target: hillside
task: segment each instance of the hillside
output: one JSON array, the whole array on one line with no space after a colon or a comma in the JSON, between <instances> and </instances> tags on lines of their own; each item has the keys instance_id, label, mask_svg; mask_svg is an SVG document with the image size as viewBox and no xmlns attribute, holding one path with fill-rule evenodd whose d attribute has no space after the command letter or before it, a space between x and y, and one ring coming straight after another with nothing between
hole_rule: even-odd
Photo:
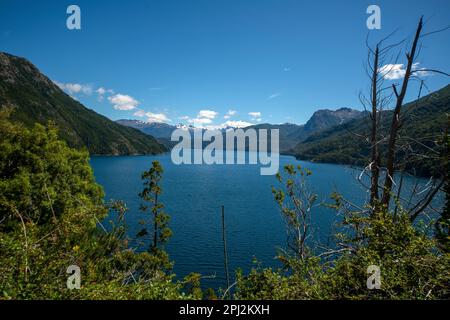
<instances>
[{"instance_id":1,"label":"hillside","mask_svg":"<svg viewBox=\"0 0 450 320\"><path fill-rule=\"evenodd\" d=\"M313 134L317 133L343 123L363 117L364 112L348 108L340 108L336 110L322 109L314 112L310 119L303 125L292 124L288 123L278 125L270 124L260 124L249 127L249 128L262 129L279 129L280 139L280 152L286 154L286 153L291 154L296 145L300 142L303 141Z\"/></svg>"},{"instance_id":2,"label":"hillside","mask_svg":"<svg viewBox=\"0 0 450 320\"><path fill-rule=\"evenodd\" d=\"M153 137L144 134L138 130L120 125L84 106L65 93L47 77L40 72L35 66L25 59L8 54L0 52L0 106L10 106L14 108L12 119L21 122L29 128L36 122L44 124L51 120L58 126L60 137L67 142L69 146L77 148L87 147L91 154L106 155L152 154L164 152L166 148L157 142Z\"/></svg>"},{"instance_id":3,"label":"hillside","mask_svg":"<svg viewBox=\"0 0 450 320\"><path fill-rule=\"evenodd\" d=\"M364 135L369 132L368 117L364 117L310 136L295 147L294 154L298 159L319 162L326 162L343 164L366 165L370 149L369 142L354 134ZM448 126L448 121L445 114L450 112L450 85L441 89L418 100L404 105L402 113L404 124L399 133L401 142L408 138L415 153L422 153L426 147L436 147L436 142ZM433 167L437 164L430 159L426 160L412 156L408 156L405 169L419 175L429 175L433 173ZM384 111L382 115L382 132L386 133L391 121L392 111ZM382 153L386 145L381 145ZM399 157L404 156L399 153Z\"/></svg>"}]
</instances>

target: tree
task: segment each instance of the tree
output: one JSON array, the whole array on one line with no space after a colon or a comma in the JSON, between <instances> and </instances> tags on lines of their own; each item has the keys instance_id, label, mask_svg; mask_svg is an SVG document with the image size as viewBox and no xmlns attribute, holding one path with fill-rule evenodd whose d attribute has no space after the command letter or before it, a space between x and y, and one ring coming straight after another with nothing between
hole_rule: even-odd
<instances>
[{"instance_id":1,"label":"tree","mask_svg":"<svg viewBox=\"0 0 450 320\"><path fill-rule=\"evenodd\" d=\"M286 223L288 237L287 242L288 248L293 252L295 257L303 261L307 259L309 253L307 247L306 241L310 235L311 221L311 210L317 198L316 194L310 192L306 183L306 178L312 173L308 170L302 168L299 164L296 168L292 165L285 165L284 172L287 176L284 188L272 188L272 192L276 201L280 208ZM277 178L280 183L283 183L283 176L278 172Z\"/></svg>"},{"instance_id":2,"label":"tree","mask_svg":"<svg viewBox=\"0 0 450 320\"><path fill-rule=\"evenodd\" d=\"M420 40L426 36L437 32L422 33L424 19L420 17L410 50L406 54L406 66L400 90L397 89L397 83L387 87L385 83L387 76L398 61L388 61L391 50L402 44L405 40L389 45L384 45L385 41L390 38L392 34L378 42L373 50L367 43L369 55L366 71L370 79L370 94L369 99L360 94L360 100L365 108L370 105L369 116L371 120L369 134L355 134L369 142L370 148L370 156L369 163L358 179L368 190L370 194L370 204L373 214L377 211L390 212L391 200L395 200L395 208L392 213L396 215L402 200L403 176L406 170L414 172L411 162L419 163L424 167L426 163L440 162L437 160L439 147L435 142L436 138L429 135L412 136L411 131L402 133L402 128L407 124L408 118L418 106L422 91L427 86L420 76L425 71L448 75L437 70L418 69L416 65L421 46ZM410 190L413 195L407 209L412 222L426 209L442 186L445 173L441 170L433 170L434 178L425 190ZM420 81L420 86L416 104L404 110L404 102L411 79ZM370 172L370 186L364 184L362 178L368 168ZM401 170L400 181L396 181L394 173ZM420 101L420 105L432 104L434 101ZM393 99L394 105L393 110L386 110ZM381 171L383 165L385 166L385 170ZM383 171L384 177L380 178Z\"/></svg>"},{"instance_id":3,"label":"tree","mask_svg":"<svg viewBox=\"0 0 450 320\"><path fill-rule=\"evenodd\" d=\"M443 148L442 157L443 166L445 171L444 181L445 203L443 210L440 216L436 221L435 226L435 234L441 250L446 253L450 253L450 137L448 131L444 135L442 141ZM449 120L450 120L450 116L447 115Z\"/></svg>"},{"instance_id":4,"label":"tree","mask_svg":"<svg viewBox=\"0 0 450 320\"><path fill-rule=\"evenodd\" d=\"M11 109L0 108L0 299L167 299L198 298L198 290L193 293L182 293L186 282L173 281L174 274L167 272L167 256L162 249L153 255L146 252L136 252L128 246L126 227L124 217L127 211L126 205L121 200L104 204L102 189L95 181L87 152L69 148L66 143L58 139L56 127L51 124L47 126L37 125L30 129L9 120ZM67 268L72 265L79 266L81 273L81 290L71 290L67 288ZM111 226L107 228L103 225L109 222Z\"/></svg>"},{"instance_id":5,"label":"tree","mask_svg":"<svg viewBox=\"0 0 450 320\"><path fill-rule=\"evenodd\" d=\"M407 63L405 73L400 92L398 92L396 86L392 85L393 90L396 98L396 103L392 118L392 123L390 128L386 166L385 180L383 189L382 204L388 209L391 196L392 188L394 177L395 164L396 146L398 131L401 125L401 115L400 115L404 100L407 90L409 81L413 71L412 68L416 58L416 52L419 39L421 34L423 22L423 18L421 17L418 24L412 47L410 52L406 53Z\"/></svg>"},{"instance_id":6,"label":"tree","mask_svg":"<svg viewBox=\"0 0 450 320\"><path fill-rule=\"evenodd\" d=\"M142 174L142 179L144 182L144 189L139 195L145 203L141 204L141 211L151 214L153 221L152 220L153 226L152 243L150 247L150 251L155 252L161 246L166 243L172 234L172 231L169 229L168 224L170 217L163 211L164 205L160 202L158 198L162 191L161 184L163 169L159 161L152 161L152 167L147 171ZM145 226L137 235L142 236L147 235L149 232Z\"/></svg>"},{"instance_id":7,"label":"tree","mask_svg":"<svg viewBox=\"0 0 450 320\"><path fill-rule=\"evenodd\" d=\"M448 253L450 237L450 201L448 175L450 171L448 156L450 148L448 134L444 142L445 150L440 153L438 145L428 146L412 136L406 137L401 135L401 128L407 119L401 111L409 82L419 70L413 68L417 55L419 39L427 34L422 35L422 17L418 25L410 52L406 54L407 60L405 75L400 92L392 85L392 94L388 94L383 83L388 70L380 66L392 65L384 61L387 52L399 44L383 46L383 40L377 43L375 49L369 48L368 74L371 80L370 98L360 97L364 106L370 106L369 135L354 134L368 142L370 147L369 164L360 175L359 181L364 184L361 177L366 173L370 179L370 185L364 185L370 195L369 203L359 204L352 203L336 192L332 196L335 203L327 206L334 209L341 216L338 233L334 234L335 241L331 248L321 253L309 249L306 243L311 226L310 213L315 199L307 190L303 172L289 165L284 168L288 176L284 188L272 189L277 203L281 208L288 227L288 246L295 255L288 256L288 270L254 269L246 276L238 272L236 296L242 299L449 299L448 284L450 280L450 255L439 252L437 247ZM438 160L437 181L429 184L425 190L413 191L411 198L418 196L406 210L401 203L402 177L394 190L394 171L405 168L398 155L401 151L405 160L410 152L422 159ZM447 197L446 207L436 224L436 238L429 233L431 225L424 220L414 221L429 205L445 180ZM380 290L367 290L367 266L377 265L382 273L382 284ZM421 146L425 153L417 154L411 141ZM392 111L385 110L392 97L396 104ZM383 163L386 165L384 181L380 178ZM392 117L387 125L381 120L384 115ZM299 184L294 177L298 172L301 176ZM395 208L390 208L391 199L395 200ZM420 81L419 99L424 82ZM277 180L282 181L281 174Z\"/></svg>"},{"instance_id":8,"label":"tree","mask_svg":"<svg viewBox=\"0 0 450 320\"><path fill-rule=\"evenodd\" d=\"M89 164L89 155L87 151L79 151L70 148L63 142L58 139L58 130L51 122L45 127L37 123L30 131L18 123L12 123L8 120L12 110L3 108L0 112L0 163L0 220L12 218L19 219L18 212L25 221L32 221L41 225L45 225L51 221L56 222L62 214L79 207L81 202L87 207L100 207L103 202L103 191L100 185L96 184L92 169Z\"/></svg>"}]
</instances>

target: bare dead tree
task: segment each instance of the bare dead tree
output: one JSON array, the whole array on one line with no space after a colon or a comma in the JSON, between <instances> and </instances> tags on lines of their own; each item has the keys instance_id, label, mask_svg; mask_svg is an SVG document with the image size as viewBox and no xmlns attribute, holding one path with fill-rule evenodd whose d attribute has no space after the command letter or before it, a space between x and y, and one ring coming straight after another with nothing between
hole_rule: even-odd
<instances>
[{"instance_id":1,"label":"bare dead tree","mask_svg":"<svg viewBox=\"0 0 450 320\"><path fill-rule=\"evenodd\" d=\"M372 80L371 103L372 107L371 120L372 124L371 131L371 137L370 141L371 145L371 160L370 164L371 172L370 203L371 206L374 207L378 198L378 187L380 164L380 160L379 147L377 142L378 138L378 122L377 124L378 116L378 94L377 89L379 66L378 67L379 59L379 46L377 45L375 50L373 67Z\"/></svg>"},{"instance_id":2,"label":"bare dead tree","mask_svg":"<svg viewBox=\"0 0 450 320\"><path fill-rule=\"evenodd\" d=\"M396 144L398 132L401 126L401 122L400 115L404 99L407 91L409 80L411 76L412 68L416 55L417 46L423 26L423 17L421 17L419 21L418 25L412 46L411 51L406 54L407 64L405 74L400 92L398 92L394 83L392 86L396 99L396 105L393 113L391 127L390 127L388 148L387 155L385 180L383 190L383 194L381 202L384 207L388 208L391 197L394 175L395 153L396 155Z\"/></svg>"},{"instance_id":3,"label":"bare dead tree","mask_svg":"<svg viewBox=\"0 0 450 320\"><path fill-rule=\"evenodd\" d=\"M368 98L361 94L360 100L369 116L368 129L369 134L364 138L370 145L370 161L366 168L360 176L359 180L362 184L362 177L364 174L370 177L370 185L366 188L370 190L370 205L375 212L379 202L379 185L381 165L381 146L385 143L386 139L381 129L382 117L384 109L388 106L392 98L392 94L387 93L387 87L385 87L385 74L391 71L393 67L385 68L390 50L400 45L404 41L385 46L382 44L394 34L392 33L377 43L374 50L370 46L366 38L366 45L368 49L368 55L366 67L366 73L370 80L371 85L369 91L370 93Z\"/></svg>"},{"instance_id":4,"label":"bare dead tree","mask_svg":"<svg viewBox=\"0 0 450 320\"><path fill-rule=\"evenodd\" d=\"M366 67L366 73L370 80L370 88L368 98L361 93L359 98L368 115L367 128L367 134L350 132L359 138L363 138L370 146L369 162L360 175L358 179L363 186L370 192L370 205L372 212L376 212L383 208L388 211L392 196L396 199L395 210L396 213L401 202L408 203L407 209L412 220L416 219L422 211L431 204L432 200L442 186L440 178L431 179L429 184L423 189L416 185L411 192L411 196L409 201L402 196L403 178L408 172L402 172L400 185L396 185L394 181L395 170L411 170L412 161L436 160L439 156L436 142L437 138L435 134L413 137L400 134L402 126L414 117L414 112L420 105L422 92L425 88L431 93L421 76L426 73L435 73L448 76L448 73L433 69L417 69L416 64L416 58L420 55L421 45L419 41L426 36L449 29L447 28L422 34L423 24L422 16L418 23L410 50L406 54L406 68L401 85L395 84L388 86L384 83L388 75L398 63L402 50L399 50L397 56L392 59L390 51L404 42L405 40L389 45L383 45L393 34L392 33L377 43L374 48L369 45L367 38L368 57ZM410 105L403 109L405 98L410 81L420 81L420 87L415 105ZM391 112L386 110L392 101L395 105ZM363 181L365 175L370 181L370 185L366 185ZM392 119L388 122L381 118L388 116ZM434 104L432 100L425 103ZM383 179L380 174L385 171ZM439 175L444 176L444 172Z\"/></svg>"}]
</instances>

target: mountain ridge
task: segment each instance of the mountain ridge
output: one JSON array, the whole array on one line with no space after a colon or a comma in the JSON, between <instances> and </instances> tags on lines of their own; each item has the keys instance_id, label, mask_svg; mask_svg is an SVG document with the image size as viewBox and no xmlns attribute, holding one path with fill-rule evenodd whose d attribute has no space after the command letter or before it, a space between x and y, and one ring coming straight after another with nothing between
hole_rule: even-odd
<instances>
[{"instance_id":1,"label":"mountain ridge","mask_svg":"<svg viewBox=\"0 0 450 320\"><path fill-rule=\"evenodd\" d=\"M369 142L357 137L354 133L361 135L367 134L370 127L367 116L314 134L296 145L292 153L297 159L324 163L333 163L366 166L370 148ZM448 119L445 114L450 114L450 84L417 100L405 104L402 108L402 117L406 120L399 132L400 138L407 137L421 141L415 144L414 148L425 153L424 148L436 147L436 142L448 127ZM438 163L429 159L420 159L408 158L405 164L405 170L416 175L429 176L433 174L433 167ZM392 118L392 110L384 110L381 116L381 132L386 135ZM386 146L380 145L381 151ZM399 157L404 156L399 153Z\"/></svg>"},{"instance_id":2,"label":"mountain ridge","mask_svg":"<svg viewBox=\"0 0 450 320\"><path fill-rule=\"evenodd\" d=\"M168 150L152 137L132 128L124 127L86 107L65 93L51 80L46 76L34 65L26 59L6 53L0 51L0 106L8 106L13 108L12 120L18 121L29 127L37 123L46 124L51 120L58 126L60 138L67 142L69 146L77 148L87 148L92 155L117 155L156 154Z\"/></svg>"},{"instance_id":3,"label":"mountain ridge","mask_svg":"<svg viewBox=\"0 0 450 320\"><path fill-rule=\"evenodd\" d=\"M299 142L304 140L310 135L317 132L331 127L339 123L344 123L363 116L364 112L346 107L342 107L335 110L326 109L322 109L315 111L309 120L304 124L285 123L281 124L274 124L266 123L250 125L242 129L279 129L280 137L280 153L289 153L294 146ZM176 126L165 123L147 122L141 120L125 119L116 120L116 122L123 125L132 127L155 137L161 142L170 147L175 144L169 143L171 132L182 125L182 123ZM230 128L237 129L234 127L229 127L225 128L221 128L222 131Z\"/></svg>"}]
</instances>

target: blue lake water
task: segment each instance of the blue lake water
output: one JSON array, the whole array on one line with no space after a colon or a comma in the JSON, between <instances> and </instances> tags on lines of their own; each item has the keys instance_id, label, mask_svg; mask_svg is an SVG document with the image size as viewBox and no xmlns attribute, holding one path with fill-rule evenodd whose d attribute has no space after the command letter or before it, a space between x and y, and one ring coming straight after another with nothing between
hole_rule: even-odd
<instances>
[{"instance_id":1,"label":"blue lake water","mask_svg":"<svg viewBox=\"0 0 450 320\"><path fill-rule=\"evenodd\" d=\"M170 227L174 233L166 248L175 264L174 271L178 277L182 277L194 271L206 276L215 275L212 279L206 278L202 280L203 286L217 288L226 286L223 262L223 248L221 222L221 205L225 206L230 276L234 280L234 270L240 268L246 273L253 265L254 257L265 266L279 266L275 258L278 247L285 247L286 235L284 223L271 191L271 186L279 186L275 176L260 176L260 165L173 165L169 154L155 156L105 157L92 157L91 162L97 182L103 186L106 194L106 199L119 199L125 201L129 209L126 220L129 227L129 236L134 237L141 227L138 222L145 216L139 211L140 199L138 195L142 188L141 173L149 168L153 160L160 161L164 169L161 200L165 206L165 211L171 216ZM329 195L334 191L338 191L351 201L361 204L368 195L356 178L361 170L339 165L303 162L289 156L280 156L280 168L287 164L299 164L311 170L313 174L309 179L312 190L319 195L319 202L324 201L331 203ZM314 237L326 244L338 218L333 210L318 205L313 209ZM404 181L405 189L417 179L408 177ZM419 179L420 183L425 184L427 180Z\"/></svg>"}]
</instances>

